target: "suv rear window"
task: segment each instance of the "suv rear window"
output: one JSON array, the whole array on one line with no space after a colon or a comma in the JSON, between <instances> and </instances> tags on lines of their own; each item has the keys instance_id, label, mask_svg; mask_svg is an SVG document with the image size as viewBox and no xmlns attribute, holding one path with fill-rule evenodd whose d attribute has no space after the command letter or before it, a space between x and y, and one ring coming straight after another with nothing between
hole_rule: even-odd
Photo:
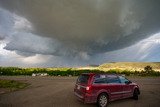
<instances>
[{"instance_id":1,"label":"suv rear window","mask_svg":"<svg viewBox=\"0 0 160 107\"><path fill-rule=\"evenodd\" d=\"M77 80L78 83L83 83L87 84L88 83L89 75L80 75Z\"/></svg>"}]
</instances>

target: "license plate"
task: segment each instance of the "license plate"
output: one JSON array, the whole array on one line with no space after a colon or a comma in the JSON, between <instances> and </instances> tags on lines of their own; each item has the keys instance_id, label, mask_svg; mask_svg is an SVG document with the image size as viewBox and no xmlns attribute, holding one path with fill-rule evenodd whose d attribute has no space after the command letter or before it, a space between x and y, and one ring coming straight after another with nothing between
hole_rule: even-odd
<instances>
[{"instance_id":1,"label":"license plate","mask_svg":"<svg viewBox=\"0 0 160 107\"><path fill-rule=\"evenodd\" d=\"M79 84L77 87L78 91L80 88Z\"/></svg>"}]
</instances>

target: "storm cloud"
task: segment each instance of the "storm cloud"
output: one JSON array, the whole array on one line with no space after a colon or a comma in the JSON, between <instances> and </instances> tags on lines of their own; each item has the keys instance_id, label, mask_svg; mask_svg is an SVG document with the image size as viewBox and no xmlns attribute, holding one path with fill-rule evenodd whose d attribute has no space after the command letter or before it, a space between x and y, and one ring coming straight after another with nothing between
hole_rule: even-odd
<instances>
[{"instance_id":1,"label":"storm cloud","mask_svg":"<svg viewBox=\"0 0 160 107\"><path fill-rule=\"evenodd\" d=\"M0 0L0 41L7 37L8 42L4 48L5 50L15 51L17 54L25 56L32 56L37 54L59 56L80 59L89 60L92 56L92 58L98 54L103 54L107 52L110 52L123 49L133 45L155 34L160 32L160 11L160 1L158 0L31 0Z\"/></svg>"}]
</instances>

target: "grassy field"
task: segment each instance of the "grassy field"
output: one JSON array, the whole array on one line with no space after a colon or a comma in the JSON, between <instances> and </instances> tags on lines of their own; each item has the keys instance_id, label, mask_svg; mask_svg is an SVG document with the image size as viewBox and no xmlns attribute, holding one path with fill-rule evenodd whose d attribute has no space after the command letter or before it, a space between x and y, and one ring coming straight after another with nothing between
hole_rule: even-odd
<instances>
[{"instance_id":1,"label":"grassy field","mask_svg":"<svg viewBox=\"0 0 160 107\"><path fill-rule=\"evenodd\" d=\"M15 75L26 75L33 76L33 74L38 75L44 74L45 72L45 75L56 76L77 76L81 74L82 73L111 73L120 74L124 74L128 76L132 75L141 76L160 76L160 63L158 62L144 62L146 63L138 62L113 62L111 63L106 63L99 66L94 67L90 66L85 67L73 68L69 68L65 67L61 68L56 67L54 68L28 68L10 67L0 67L0 75L14 76ZM150 67L148 68L144 69L146 68L144 67Z\"/></svg>"},{"instance_id":2,"label":"grassy field","mask_svg":"<svg viewBox=\"0 0 160 107\"><path fill-rule=\"evenodd\" d=\"M10 80L6 80L0 79L0 94L8 92L14 91L25 88L26 87L30 84L27 83L20 82L18 81Z\"/></svg>"},{"instance_id":3,"label":"grassy field","mask_svg":"<svg viewBox=\"0 0 160 107\"><path fill-rule=\"evenodd\" d=\"M95 69L78 69L72 68L74 69L70 68L59 68L61 69L55 68L26 68L10 67L0 67L0 75L12 76L19 75L24 75L33 76L33 73L35 77L36 73L38 75L45 74L46 77L46 75L55 76L78 76L82 73L105 73L124 74L128 76L132 75L133 77L133 75L138 76L160 76L160 72L155 71L151 66L145 66L149 68L145 68L144 66L143 70L139 71L134 71L118 69L111 69L104 71L105 70Z\"/></svg>"},{"instance_id":4,"label":"grassy field","mask_svg":"<svg viewBox=\"0 0 160 107\"><path fill-rule=\"evenodd\" d=\"M149 66L151 66L153 70L158 71L160 71L160 62L110 62L112 63L107 63L101 64L98 68L98 69L103 70L107 71L105 70L116 69L124 70L135 71L140 71L144 70L144 67Z\"/></svg>"}]
</instances>

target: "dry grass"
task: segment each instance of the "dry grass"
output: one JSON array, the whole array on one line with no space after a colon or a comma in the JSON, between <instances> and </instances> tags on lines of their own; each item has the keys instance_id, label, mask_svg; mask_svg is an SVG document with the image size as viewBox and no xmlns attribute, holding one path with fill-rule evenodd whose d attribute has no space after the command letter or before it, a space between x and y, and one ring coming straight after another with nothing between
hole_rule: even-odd
<instances>
[{"instance_id":1,"label":"dry grass","mask_svg":"<svg viewBox=\"0 0 160 107\"><path fill-rule=\"evenodd\" d=\"M158 71L160 71L160 62L113 62L111 63L106 63L99 66L99 69L102 70L104 70L116 69L125 70L136 71L140 71L144 70L144 67L149 66L151 66L153 70Z\"/></svg>"}]
</instances>

